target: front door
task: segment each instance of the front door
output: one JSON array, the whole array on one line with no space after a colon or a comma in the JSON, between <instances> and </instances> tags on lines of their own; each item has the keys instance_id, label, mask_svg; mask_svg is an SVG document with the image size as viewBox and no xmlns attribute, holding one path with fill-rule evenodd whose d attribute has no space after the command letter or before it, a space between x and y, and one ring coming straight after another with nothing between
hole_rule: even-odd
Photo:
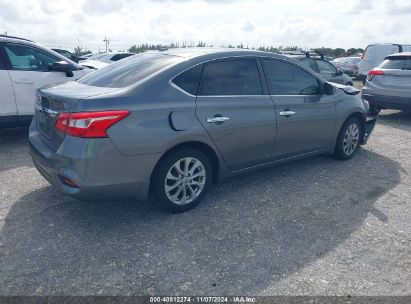
<instances>
[{"instance_id":1,"label":"front door","mask_svg":"<svg viewBox=\"0 0 411 304\"><path fill-rule=\"evenodd\" d=\"M271 97L275 104L277 119L277 135L273 155L274 160L285 158L312 152L328 149L332 141L336 124L336 112L332 96L323 95L317 78L312 74L296 65L282 60L264 59L264 67Z\"/></svg>"},{"instance_id":2,"label":"front door","mask_svg":"<svg viewBox=\"0 0 411 304\"><path fill-rule=\"evenodd\" d=\"M264 95L260 75L261 69L256 59L250 58L234 58L209 62L204 65L203 75L198 96L196 100L197 106L196 115L210 136L221 153L229 169L234 171L263 163L270 160L276 132L276 120L273 102L268 95Z\"/></svg>"}]
</instances>

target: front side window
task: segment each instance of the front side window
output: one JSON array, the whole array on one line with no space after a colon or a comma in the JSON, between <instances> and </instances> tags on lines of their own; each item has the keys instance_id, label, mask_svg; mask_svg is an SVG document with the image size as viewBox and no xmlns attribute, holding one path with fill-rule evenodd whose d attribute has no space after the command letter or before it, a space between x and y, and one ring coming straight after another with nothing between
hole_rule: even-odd
<instances>
[{"instance_id":1,"label":"front side window","mask_svg":"<svg viewBox=\"0 0 411 304\"><path fill-rule=\"evenodd\" d=\"M320 73L331 74L336 74L337 72L336 67L331 64L323 60L316 60Z\"/></svg>"},{"instance_id":2,"label":"front side window","mask_svg":"<svg viewBox=\"0 0 411 304\"><path fill-rule=\"evenodd\" d=\"M264 65L271 95L315 95L320 94L320 89L318 83L317 78L301 68L293 64L278 60L264 59Z\"/></svg>"},{"instance_id":3,"label":"front side window","mask_svg":"<svg viewBox=\"0 0 411 304\"><path fill-rule=\"evenodd\" d=\"M203 78L199 95L208 96L231 95L262 95L263 92L257 63L255 59L232 59L228 60L222 60L205 64L203 72Z\"/></svg>"},{"instance_id":4,"label":"front side window","mask_svg":"<svg viewBox=\"0 0 411 304\"><path fill-rule=\"evenodd\" d=\"M98 70L85 76L77 81L80 83L92 86L102 87L119 88L130 86L159 71L183 60L181 57L165 55L154 53L156 54L143 53L115 62L104 68Z\"/></svg>"},{"instance_id":5,"label":"front side window","mask_svg":"<svg viewBox=\"0 0 411 304\"><path fill-rule=\"evenodd\" d=\"M23 45L13 44L5 44L4 48L10 62L12 70L33 71L49 71L49 66L53 63L57 62L61 60L35 48Z\"/></svg>"}]
</instances>

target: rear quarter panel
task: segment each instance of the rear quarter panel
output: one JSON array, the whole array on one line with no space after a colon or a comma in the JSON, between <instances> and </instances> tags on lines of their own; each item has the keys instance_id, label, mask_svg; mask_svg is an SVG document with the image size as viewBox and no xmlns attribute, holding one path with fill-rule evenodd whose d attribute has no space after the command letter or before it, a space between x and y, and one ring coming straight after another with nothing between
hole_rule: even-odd
<instances>
[{"instance_id":1,"label":"rear quarter panel","mask_svg":"<svg viewBox=\"0 0 411 304\"><path fill-rule=\"evenodd\" d=\"M77 106L76 111L87 111L111 109L123 109L131 111L130 115L110 128L107 132L111 140L122 154L126 156L158 153L163 154L177 145L193 141L203 143L213 149L221 163L222 158L211 139L195 115L196 104L195 97L180 91L172 86L169 82L177 73L171 69L169 72L165 72L150 79L146 80L132 88L117 93L83 99Z\"/></svg>"}]
</instances>

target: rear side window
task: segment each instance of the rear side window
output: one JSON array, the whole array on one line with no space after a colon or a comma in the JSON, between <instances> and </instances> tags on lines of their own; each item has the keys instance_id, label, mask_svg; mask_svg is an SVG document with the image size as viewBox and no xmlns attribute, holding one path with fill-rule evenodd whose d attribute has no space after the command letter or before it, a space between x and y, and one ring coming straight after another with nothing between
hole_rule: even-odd
<instances>
[{"instance_id":1,"label":"rear side window","mask_svg":"<svg viewBox=\"0 0 411 304\"><path fill-rule=\"evenodd\" d=\"M270 93L272 95L315 95L320 94L320 89L318 83L317 78L306 71L293 64L282 61L265 59L264 62L265 71L267 75Z\"/></svg>"},{"instance_id":2,"label":"rear side window","mask_svg":"<svg viewBox=\"0 0 411 304\"><path fill-rule=\"evenodd\" d=\"M262 95L262 87L257 63L255 59L232 59L228 60L223 60L210 63L204 65L203 78L199 95L206 96L229 95Z\"/></svg>"},{"instance_id":3,"label":"rear side window","mask_svg":"<svg viewBox=\"0 0 411 304\"><path fill-rule=\"evenodd\" d=\"M77 81L80 83L92 86L102 87L121 88L129 86L136 83L153 74L165 68L182 61L181 57L158 54L139 54L114 63L106 67L89 74Z\"/></svg>"},{"instance_id":4,"label":"rear side window","mask_svg":"<svg viewBox=\"0 0 411 304\"><path fill-rule=\"evenodd\" d=\"M197 95L199 84L200 82L203 65L202 64L194 67L186 71L175 77L172 81L174 84L183 90L192 95Z\"/></svg>"},{"instance_id":5,"label":"rear side window","mask_svg":"<svg viewBox=\"0 0 411 304\"><path fill-rule=\"evenodd\" d=\"M411 56L395 56L397 57L392 56L394 57L389 57L385 60L383 61L379 67L383 69L394 69L411 70Z\"/></svg>"}]
</instances>

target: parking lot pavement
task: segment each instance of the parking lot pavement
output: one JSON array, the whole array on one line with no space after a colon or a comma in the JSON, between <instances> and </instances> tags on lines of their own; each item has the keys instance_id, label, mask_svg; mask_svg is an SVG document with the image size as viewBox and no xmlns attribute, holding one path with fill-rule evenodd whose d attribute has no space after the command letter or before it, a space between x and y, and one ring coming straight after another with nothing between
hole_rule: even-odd
<instances>
[{"instance_id":1,"label":"parking lot pavement","mask_svg":"<svg viewBox=\"0 0 411 304\"><path fill-rule=\"evenodd\" d=\"M152 207L149 203L126 201L82 202L59 196L35 170L28 155L27 130L0 130L0 201L1 223L0 295L124 295L133 294L228 295L232 294L251 295L297 294L322 295L411 295L411 114L394 111L384 111L369 142L352 160L344 162L334 160L327 156L316 157L262 170L221 183L213 188L203 203L193 210L184 214L172 215Z\"/></svg>"}]
</instances>

